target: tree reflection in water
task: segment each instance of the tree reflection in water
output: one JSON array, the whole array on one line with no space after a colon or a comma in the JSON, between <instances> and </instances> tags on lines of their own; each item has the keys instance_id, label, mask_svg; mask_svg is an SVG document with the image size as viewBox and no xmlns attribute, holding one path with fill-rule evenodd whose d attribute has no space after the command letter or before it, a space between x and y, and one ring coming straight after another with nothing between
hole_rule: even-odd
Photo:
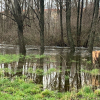
<instances>
[{"instance_id":1,"label":"tree reflection in water","mask_svg":"<svg viewBox=\"0 0 100 100\"><path fill-rule=\"evenodd\" d=\"M36 69L38 72L36 74L35 83L39 84L43 84L43 70L44 58L40 58L37 66L36 65Z\"/></svg>"},{"instance_id":2,"label":"tree reflection in water","mask_svg":"<svg viewBox=\"0 0 100 100\"><path fill-rule=\"evenodd\" d=\"M26 57L21 57L18 62L14 62L7 64L8 63L2 64L0 64L0 69L6 68L10 69L6 72L6 71L2 73L1 77L6 76L10 77L8 78L14 78L12 77L26 75L27 80L28 79L32 79L35 83L43 84L43 89L58 90L63 92L67 91L71 91L73 88L77 90L81 88L84 84L91 85L94 87L98 88L100 85L100 75L99 73L95 75L91 75L89 72L90 71L91 71L95 68L99 69L99 65L98 63L96 67L95 64L92 68L92 65L91 60L95 58L93 58L95 56L91 55L82 57L82 53L81 52L77 54L70 52L63 52L63 48L62 50L60 50L59 54L54 55L52 54L51 53L50 57L27 59L24 58ZM31 72L27 71L30 69L31 69ZM84 69L86 71L81 71ZM85 59L84 61L82 60ZM92 59L90 58L92 57ZM88 72L86 72L87 70Z\"/></svg>"},{"instance_id":3,"label":"tree reflection in water","mask_svg":"<svg viewBox=\"0 0 100 100\"><path fill-rule=\"evenodd\" d=\"M70 76L70 71L72 64L71 60L75 59L74 58L73 54L74 56L74 53L72 52L68 53L67 51L66 57L66 61L65 74L65 91L70 91L70 80L69 82Z\"/></svg>"}]
</instances>

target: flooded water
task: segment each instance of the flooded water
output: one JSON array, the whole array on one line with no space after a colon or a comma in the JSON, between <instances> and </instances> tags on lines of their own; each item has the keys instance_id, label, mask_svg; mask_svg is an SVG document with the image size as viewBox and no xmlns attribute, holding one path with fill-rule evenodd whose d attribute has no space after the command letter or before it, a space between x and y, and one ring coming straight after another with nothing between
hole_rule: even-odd
<instances>
[{"instance_id":1,"label":"flooded water","mask_svg":"<svg viewBox=\"0 0 100 100\"><path fill-rule=\"evenodd\" d=\"M86 84L91 86L95 89L96 88L100 88L100 75L99 71L100 67L99 58L99 50L100 48L94 48L94 50L92 54L88 53L87 49L82 47L83 48L74 48L76 49L74 54L72 53L70 53L70 49L68 47L46 46L45 49L44 55L46 55L47 56L41 59L38 57L37 57L30 59L19 59L19 61L10 63L9 64L5 63L0 64L0 69L7 68L10 70L7 72L3 71L3 75L0 76L3 77L9 77L13 79L16 76L26 75L26 78L24 79L30 79L34 81L36 83L43 84L43 89L57 90L62 91L70 91L73 89L77 90L81 88L82 86ZM18 54L18 46L8 45L0 45L0 53L3 54ZM33 54L38 55L39 53L39 47L28 45L27 47L26 45L27 53L26 55L30 55ZM43 73L44 74L39 74L39 72ZM13 73L10 72L12 71Z\"/></svg>"}]
</instances>

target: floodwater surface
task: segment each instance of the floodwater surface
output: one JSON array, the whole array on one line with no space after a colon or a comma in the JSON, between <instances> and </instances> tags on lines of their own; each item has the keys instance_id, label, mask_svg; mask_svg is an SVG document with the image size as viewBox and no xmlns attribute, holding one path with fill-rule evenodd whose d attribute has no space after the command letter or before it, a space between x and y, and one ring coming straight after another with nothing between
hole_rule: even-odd
<instances>
[{"instance_id":1,"label":"floodwater surface","mask_svg":"<svg viewBox=\"0 0 100 100\"><path fill-rule=\"evenodd\" d=\"M44 56L42 57L39 56L39 47L33 46L29 45L31 46L26 46L27 52L26 56L27 55L35 55L35 57L27 58L28 59L20 58L18 62L6 63L1 63L0 65L0 69L7 68L10 70L7 72L3 71L1 77L6 76L13 79L16 76L20 76L24 75L26 76L25 80L30 79L34 81L36 83L42 84L43 85L43 89L57 90L62 91L70 91L74 89L76 90L80 89L83 85L89 85L93 87L93 89L98 88L100 88L100 73L99 68L100 70L99 50L100 48L94 48L94 52L93 50L92 54L88 53L87 49L82 47L80 48L75 48L75 53L71 53L69 48L68 47L46 46L45 49ZM8 45L0 45L0 53L3 54L18 54L18 46ZM14 73L11 73L12 72Z\"/></svg>"}]
</instances>

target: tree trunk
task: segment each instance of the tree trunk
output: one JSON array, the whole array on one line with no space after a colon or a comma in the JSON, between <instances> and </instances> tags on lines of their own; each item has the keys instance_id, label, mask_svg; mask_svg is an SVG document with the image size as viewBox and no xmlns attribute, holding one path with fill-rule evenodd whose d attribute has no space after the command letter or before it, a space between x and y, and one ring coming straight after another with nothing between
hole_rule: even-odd
<instances>
[{"instance_id":1,"label":"tree trunk","mask_svg":"<svg viewBox=\"0 0 100 100\"><path fill-rule=\"evenodd\" d=\"M88 4L88 0L86 0L86 7L85 11L87 11Z\"/></svg>"},{"instance_id":2,"label":"tree trunk","mask_svg":"<svg viewBox=\"0 0 100 100\"><path fill-rule=\"evenodd\" d=\"M36 66L36 70L42 70L42 72L36 74L35 83L39 84L43 84L43 68L44 58L40 58L40 63L38 62L36 62L40 64L41 65Z\"/></svg>"},{"instance_id":3,"label":"tree trunk","mask_svg":"<svg viewBox=\"0 0 100 100\"><path fill-rule=\"evenodd\" d=\"M39 22L40 28L40 44L41 42L40 54L43 54L44 52L44 0L40 0L40 18Z\"/></svg>"},{"instance_id":4,"label":"tree trunk","mask_svg":"<svg viewBox=\"0 0 100 100\"><path fill-rule=\"evenodd\" d=\"M83 6L84 0L82 0L81 7L80 18L79 31L79 44L78 42L79 46L78 44L79 47L81 43L80 37L81 35L82 23L82 19L83 15L82 17L83 13Z\"/></svg>"},{"instance_id":5,"label":"tree trunk","mask_svg":"<svg viewBox=\"0 0 100 100\"><path fill-rule=\"evenodd\" d=\"M89 46L88 51L91 52L92 52L93 48L94 40L95 34L97 23L98 16L99 10L99 0L95 0L94 3L94 10L93 14L94 12L93 17L93 21L91 29L92 28L91 30L89 42Z\"/></svg>"},{"instance_id":6,"label":"tree trunk","mask_svg":"<svg viewBox=\"0 0 100 100\"><path fill-rule=\"evenodd\" d=\"M89 31L87 32L88 34L88 36L86 40L83 45L83 47L88 47L88 46L90 35L92 28L94 18L95 10L95 6L93 9L93 12L91 24ZM95 2L94 1L94 3L95 3Z\"/></svg>"},{"instance_id":7,"label":"tree trunk","mask_svg":"<svg viewBox=\"0 0 100 100\"><path fill-rule=\"evenodd\" d=\"M71 20L70 21L71 13L71 0L67 0L66 3L66 24L67 34L68 42L70 46L71 51L73 51L74 53L75 49L74 44L71 32L71 24L70 26Z\"/></svg>"},{"instance_id":8,"label":"tree trunk","mask_svg":"<svg viewBox=\"0 0 100 100\"><path fill-rule=\"evenodd\" d=\"M29 13L29 9L30 5L28 4L30 4L30 0L24 0L24 2L20 2L23 0L4 0L4 2L6 5L6 7L7 5L9 9L13 18L9 17L10 18L16 22L17 24L18 29L18 33L19 47L19 53L25 55L26 53L25 44L24 44L23 29L23 24L26 17ZM23 12L24 9L24 14Z\"/></svg>"},{"instance_id":9,"label":"tree trunk","mask_svg":"<svg viewBox=\"0 0 100 100\"><path fill-rule=\"evenodd\" d=\"M61 35L61 39L60 43L61 41L60 46L64 46L63 33L63 29L62 16L62 8L63 10L62 4L62 0L60 0L60 4L59 2L60 6L60 23Z\"/></svg>"},{"instance_id":10,"label":"tree trunk","mask_svg":"<svg viewBox=\"0 0 100 100\"><path fill-rule=\"evenodd\" d=\"M26 53L25 45L24 41L23 30L23 24L21 22L21 25L18 25L18 33L19 45L19 53L23 55L27 54Z\"/></svg>"},{"instance_id":11,"label":"tree trunk","mask_svg":"<svg viewBox=\"0 0 100 100\"><path fill-rule=\"evenodd\" d=\"M80 39L79 26L79 21L80 9L80 0L78 0L78 4L77 13L77 47L81 46L80 45Z\"/></svg>"},{"instance_id":12,"label":"tree trunk","mask_svg":"<svg viewBox=\"0 0 100 100\"><path fill-rule=\"evenodd\" d=\"M58 15L59 13L59 4L58 0L56 0L57 12Z\"/></svg>"},{"instance_id":13,"label":"tree trunk","mask_svg":"<svg viewBox=\"0 0 100 100\"><path fill-rule=\"evenodd\" d=\"M74 0L76 10L77 12L77 0Z\"/></svg>"},{"instance_id":14,"label":"tree trunk","mask_svg":"<svg viewBox=\"0 0 100 100\"><path fill-rule=\"evenodd\" d=\"M25 55L26 54L26 50L24 41L23 30L23 21L24 23L23 17L25 16L22 16L21 7L19 3L20 0L14 0L14 4L15 8L13 13L12 13L14 18L16 21L18 28L18 35L19 49L19 53L23 55ZM25 3L26 5L26 2Z\"/></svg>"}]
</instances>

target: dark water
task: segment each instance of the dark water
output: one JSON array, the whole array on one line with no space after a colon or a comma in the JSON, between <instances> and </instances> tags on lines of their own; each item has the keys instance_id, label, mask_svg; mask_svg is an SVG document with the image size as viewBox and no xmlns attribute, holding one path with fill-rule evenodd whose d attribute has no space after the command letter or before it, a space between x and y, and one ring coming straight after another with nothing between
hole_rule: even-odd
<instances>
[{"instance_id":1,"label":"dark water","mask_svg":"<svg viewBox=\"0 0 100 100\"><path fill-rule=\"evenodd\" d=\"M56 47L54 46L50 47L46 46L45 53L43 54L47 56L42 59L38 58L28 59L19 59L19 62L14 62L7 64L0 64L0 69L4 68L8 68L10 70L7 72L3 72L3 75L0 77L7 76L13 79L16 76L26 75L26 78L24 79L31 79L36 83L38 83L43 84L43 88L46 89L64 91L70 91L73 89L77 90L81 88L82 86L86 84L91 86L94 88L100 88L100 73L92 72L92 74L88 72L96 68L97 69L99 70L99 63L100 62L96 63L95 59L93 63L93 60L95 57L89 53L88 52L86 48L76 48L76 50L74 54L72 53L70 53L70 49L67 47ZM3 54L18 54L18 46L6 45L0 45L0 53ZM32 54L39 54L39 47L31 46L26 46L27 50L27 55ZM39 69L41 70L43 74L37 74L39 73L35 71ZM99 51L99 48L96 48L94 49ZM10 72L12 71L13 73ZM31 73L34 72L36 73Z\"/></svg>"}]
</instances>

